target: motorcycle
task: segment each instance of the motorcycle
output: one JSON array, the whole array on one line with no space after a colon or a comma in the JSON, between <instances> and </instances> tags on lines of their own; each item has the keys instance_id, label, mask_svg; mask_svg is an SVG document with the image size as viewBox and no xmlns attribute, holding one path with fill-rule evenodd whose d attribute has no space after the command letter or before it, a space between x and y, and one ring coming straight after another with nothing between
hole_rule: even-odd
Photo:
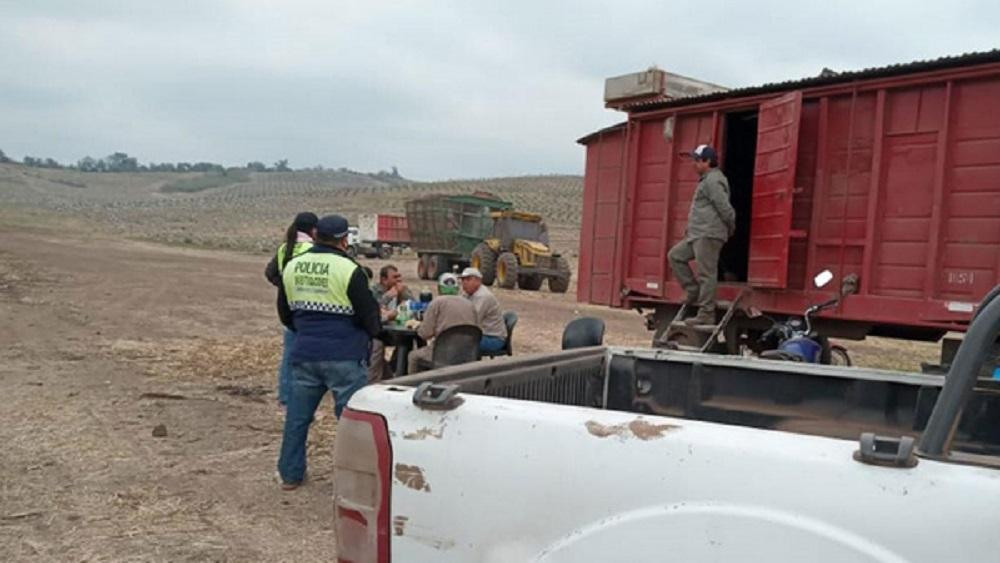
<instances>
[{"instance_id":1,"label":"motorcycle","mask_svg":"<svg viewBox=\"0 0 1000 563\"><path fill-rule=\"evenodd\" d=\"M783 321L768 317L772 322L772 327L763 333L758 340L757 349L762 350L759 354L761 358L774 360L850 366L852 362L847 350L842 346L830 343L828 339L814 330L812 324L812 317L824 310L834 307L846 296L856 291L857 281L856 276L849 276L844 280L840 293L833 299L808 307L801 318L791 317ZM815 285L820 288L829 283L833 276L829 271L825 271L815 277Z\"/></svg>"}]
</instances>

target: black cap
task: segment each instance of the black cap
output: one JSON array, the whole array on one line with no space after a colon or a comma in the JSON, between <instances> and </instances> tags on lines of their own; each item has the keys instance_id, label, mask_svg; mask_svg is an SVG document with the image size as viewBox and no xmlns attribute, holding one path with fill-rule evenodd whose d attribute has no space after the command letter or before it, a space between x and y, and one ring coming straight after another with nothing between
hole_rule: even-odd
<instances>
[{"instance_id":1,"label":"black cap","mask_svg":"<svg viewBox=\"0 0 1000 563\"><path fill-rule=\"evenodd\" d=\"M315 213L309 212L300 212L295 217L293 224L296 230L300 232L308 233L317 226L318 219Z\"/></svg>"},{"instance_id":2,"label":"black cap","mask_svg":"<svg viewBox=\"0 0 1000 563\"><path fill-rule=\"evenodd\" d=\"M320 238L329 239L339 239L347 236L349 231L349 223L344 217L337 215L328 215L320 219L316 224L317 234Z\"/></svg>"},{"instance_id":3,"label":"black cap","mask_svg":"<svg viewBox=\"0 0 1000 563\"><path fill-rule=\"evenodd\" d=\"M690 154L691 157L696 160L709 161L718 161L718 156L716 151L713 147L703 144L696 147Z\"/></svg>"}]
</instances>

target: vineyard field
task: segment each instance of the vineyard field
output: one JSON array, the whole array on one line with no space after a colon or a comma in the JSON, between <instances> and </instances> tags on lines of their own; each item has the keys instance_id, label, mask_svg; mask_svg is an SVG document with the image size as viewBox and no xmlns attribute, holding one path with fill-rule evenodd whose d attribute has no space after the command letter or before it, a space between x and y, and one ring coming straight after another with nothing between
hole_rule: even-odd
<instances>
[{"instance_id":1,"label":"vineyard field","mask_svg":"<svg viewBox=\"0 0 1000 563\"><path fill-rule=\"evenodd\" d=\"M201 174L157 173L87 173L75 171L38 169L0 163L0 209L13 216L53 215L77 222L82 221L102 231L127 238L198 247L271 252L294 213L308 209L318 214L341 213L354 223L359 214L373 212L403 212L406 201L432 194L459 194L486 191L513 202L519 209L541 213L549 224L554 246L564 253L577 252L582 195L582 177L561 175L424 182L410 182L339 171L270 173L241 173L238 181L227 184Z\"/></svg>"}]
</instances>

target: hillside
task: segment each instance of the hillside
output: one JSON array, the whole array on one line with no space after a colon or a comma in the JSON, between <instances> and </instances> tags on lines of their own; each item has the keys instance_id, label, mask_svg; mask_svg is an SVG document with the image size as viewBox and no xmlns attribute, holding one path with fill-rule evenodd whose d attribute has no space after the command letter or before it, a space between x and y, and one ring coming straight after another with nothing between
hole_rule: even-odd
<instances>
[{"instance_id":1,"label":"hillside","mask_svg":"<svg viewBox=\"0 0 1000 563\"><path fill-rule=\"evenodd\" d=\"M578 176L539 176L434 182L410 182L388 181L350 172L320 171L249 173L216 187L201 174L155 173L87 173L75 171L39 169L4 163L0 168L0 209L19 220L65 220L125 237L174 244L269 252L296 211L311 210L319 214L341 213L353 221L360 212L402 212L407 200L435 193L469 193L482 190L492 192L526 210L542 213L547 219L556 245L569 251L576 250L582 195L582 178ZM177 185L194 186L193 191L176 190Z\"/></svg>"}]
</instances>

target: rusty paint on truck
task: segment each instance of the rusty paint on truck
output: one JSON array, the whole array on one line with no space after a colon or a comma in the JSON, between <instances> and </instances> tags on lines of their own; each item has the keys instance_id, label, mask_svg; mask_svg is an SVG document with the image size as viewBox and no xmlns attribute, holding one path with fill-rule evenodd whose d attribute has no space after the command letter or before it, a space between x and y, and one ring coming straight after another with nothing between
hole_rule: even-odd
<instances>
[{"instance_id":1,"label":"rusty paint on truck","mask_svg":"<svg viewBox=\"0 0 1000 563\"><path fill-rule=\"evenodd\" d=\"M606 438L615 436L626 439L632 436L644 441L662 438L665 433L680 428L676 425L666 424L653 424L642 418L638 418L630 422L612 425L606 425L591 419L584 424L590 434L599 438Z\"/></svg>"},{"instance_id":2,"label":"rusty paint on truck","mask_svg":"<svg viewBox=\"0 0 1000 563\"><path fill-rule=\"evenodd\" d=\"M441 439L445 428L447 425L446 423L436 430L429 427L423 427L418 429L413 432L405 433L401 436L404 440L423 440L429 438Z\"/></svg>"},{"instance_id":3,"label":"rusty paint on truck","mask_svg":"<svg viewBox=\"0 0 1000 563\"><path fill-rule=\"evenodd\" d=\"M395 478L404 485L410 488L418 491L429 492L431 491L430 487L425 478L423 471L419 466L397 463L395 466Z\"/></svg>"},{"instance_id":4,"label":"rusty paint on truck","mask_svg":"<svg viewBox=\"0 0 1000 563\"><path fill-rule=\"evenodd\" d=\"M394 535L399 536L404 535L406 525L409 519L407 516L401 515L397 515L393 520L393 527Z\"/></svg>"}]
</instances>

